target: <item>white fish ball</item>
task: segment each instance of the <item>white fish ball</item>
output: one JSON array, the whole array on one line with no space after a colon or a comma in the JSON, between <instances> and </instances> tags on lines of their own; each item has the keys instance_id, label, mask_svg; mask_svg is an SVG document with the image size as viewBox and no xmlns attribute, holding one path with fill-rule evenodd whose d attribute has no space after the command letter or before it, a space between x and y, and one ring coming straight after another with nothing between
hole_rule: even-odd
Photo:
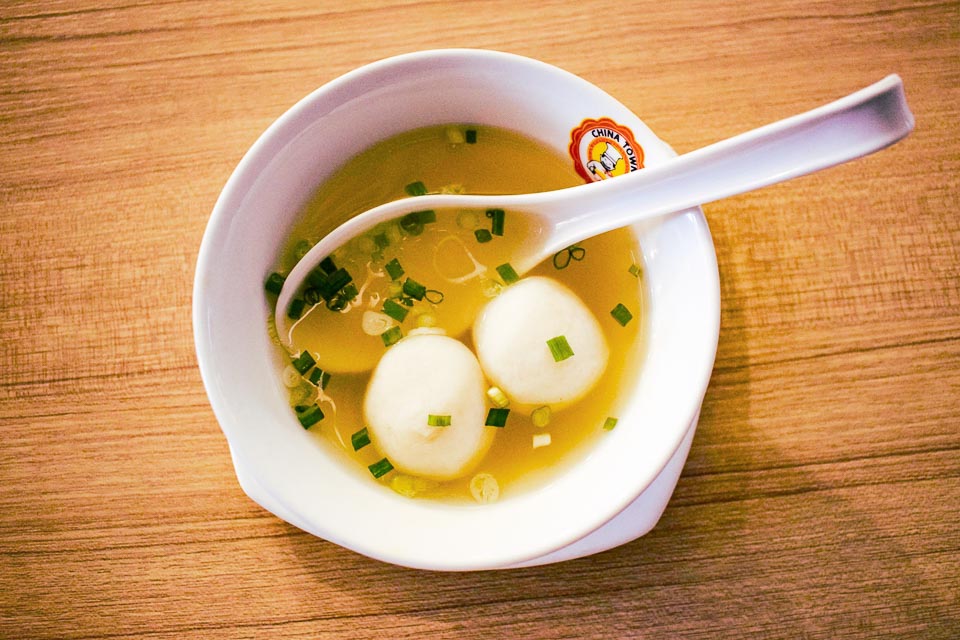
<instances>
[{"instance_id":1,"label":"white fish ball","mask_svg":"<svg viewBox=\"0 0 960 640\"><path fill-rule=\"evenodd\" d=\"M473 334L479 361L487 377L516 402L536 407L546 405L554 409L581 399L597 382L607 366L609 349L598 321L591 311L573 291L555 280L544 277L527 277L509 286L499 296L488 303L475 322ZM575 355L556 362L547 341L560 336L564 337Z\"/></svg>"},{"instance_id":2,"label":"white fish ball","mask_svg":"<svg viewBox=\"0 0 960 640\"><path fill-rule=\"evenodd\" d=\"M376 446L398 470L411 475L440 480L452 479L468 474L487 452L496 430L485 426L486 411L485 392L486 386L481 368L474 354L458 340L433 333L421 333L406 337L388 349L375 368L368 386L364 402L364 412L369 432ZM449 426L430 426L427 419L430 415L451 417Z\"/></svg>"}]
</instances>

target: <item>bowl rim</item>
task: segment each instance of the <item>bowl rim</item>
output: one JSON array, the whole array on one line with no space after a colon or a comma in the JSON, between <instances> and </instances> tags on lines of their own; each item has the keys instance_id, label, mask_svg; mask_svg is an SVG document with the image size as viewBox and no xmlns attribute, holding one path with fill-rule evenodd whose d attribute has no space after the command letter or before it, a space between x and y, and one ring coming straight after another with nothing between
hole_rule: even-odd
<instances>
[{"instance_id":1,"label":"bowl rim","mask_svg":"<svg viewBox=\"0 0 960 640\"><path fill-rule=\"evenodd\" d=\"M300 100L279 117L261 134L239 162L218 196L202 239L195 272L192 315L196 352L202 380L215 415L229 445L239 472L239 461L243 460L245 471L254 477L261 492L253 499L269 510L316 535L368 556L403 566L445 570L483 569L520 563L544 555L581 539L613 518L638 497L661 472L683 440L696 416L711 376L719 337L720 315L720 289L715 250L703 212L699 207L678 213L687 218L696 230L699 249L706 261L705 272L709 279L702 326L712 347L697 364L698 377L689 384L689 401L676 427L672 427L672 444L655 464L637 474L629 490L620 490L603 511L580 519L577 526L528 544L518 549L507 549L474 558L441 558L432 553L417 552L355 539L341 526L299 519L297 509L286 495L284 482L266 472L243 441L238 429L232 422L229 401L214 382L215 376L213 350L205 325L209 294L207 277L216 258L218 244L227 232L233 215L254 185L257 177L271 161L300 132L300 122L318 100L336 91L389 71L442 61L467 60L480 64L497 61L520 65L592 88L614 104L620 103L588 81L547 63L514 54L482 49L458 49L425 50L393 56L359 67L324 84Z\"/></svg>"}]
</instances>

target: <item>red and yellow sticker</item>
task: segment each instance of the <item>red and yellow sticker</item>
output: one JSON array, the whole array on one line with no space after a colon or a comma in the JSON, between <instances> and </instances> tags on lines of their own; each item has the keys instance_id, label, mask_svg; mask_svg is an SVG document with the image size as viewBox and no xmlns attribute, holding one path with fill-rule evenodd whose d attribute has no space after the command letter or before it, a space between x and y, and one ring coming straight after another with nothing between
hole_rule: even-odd
<instances>
[{"instance_id":1,"label":"red and yellow sticker","mask_svg":"<svg viewBox=\"0 0 960 640\"><path fill-rule=\"evenodd\" d=\"M585 119L579 126L572 130L569 151L577 171L586 181L599 181L625 174L643 168L644 152L636 142L630 128L615 122L609 118L605 117L598 119Z\"/></svg>"}]
</instances>

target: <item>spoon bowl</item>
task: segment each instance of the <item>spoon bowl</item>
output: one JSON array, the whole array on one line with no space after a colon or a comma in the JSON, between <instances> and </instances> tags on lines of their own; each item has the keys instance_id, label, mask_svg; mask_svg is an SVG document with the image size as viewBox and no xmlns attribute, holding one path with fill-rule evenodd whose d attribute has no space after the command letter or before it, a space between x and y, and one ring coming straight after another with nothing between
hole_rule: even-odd
<instances>
[{"instance_id":1,"label":"spoon bowl","mask_svg":"<svg viewBox=\"0 0 960 640\"><path fill-rule=\"evenodd\" d=\"M524 244L510 263L521 276L551 255L579 241L648 218L660 216L821 170L878 151L902 139L913 129L914 119L906 102L901 78L892 74L877 83L813 110L755 129L673 159L658 166L611 179L548 192L498 196L482 195L426 195L389 202L357 215L327 234L303 256L288 275L278 297L275 318L281 340L290 347L290 324L286 311L292 299L300 292L307 276L328 256L345 243L381 223L421 210L497 208L536 217L544 232Z\"/></svg>"}]
</instances>

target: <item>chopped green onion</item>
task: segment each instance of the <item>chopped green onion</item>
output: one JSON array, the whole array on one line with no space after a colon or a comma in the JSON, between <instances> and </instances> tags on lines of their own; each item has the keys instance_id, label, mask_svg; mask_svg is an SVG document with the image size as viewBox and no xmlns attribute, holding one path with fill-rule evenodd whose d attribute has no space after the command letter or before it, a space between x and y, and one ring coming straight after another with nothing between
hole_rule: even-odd
<instances>
[{"instance_id":1,"label":"chopped green onion","mask_svg":"<svg viewBox=\"0 0 960 640\"><path fill-rule=\"evenodd\" d=\"M285 386L289 388L293 388L299 386L303 381L301 374L291 365L287 365L282 372L282 379Z\"/></svg>"},{"instance_id":2,"label":"chopped green onion","mask_svg":"<svg viewBox=\"0 0 960 640\"><path fill-rule=\"evenodd\" d=\"M633 317L632 313L622 303L618 303L610 313L611 315L620 325L625 327L632 319Z\"/></svg>"},{"instance_id":3,"label":"chopped green onion","mask_svg":"<svg viewBox=\"0 0 960 640\"><path fill-rule=\"evenodd\" d=\"M584 259L586 251L583 248L576 245L573 245L567 249L569 250L571 259L577 261L581 261Z\"/></svg>"},{"instance_id":4,"label":"chopped green onion","mask_svg":"<svg viewBox=\"0 0 960 640\"><path fill-rule=\"evenodd\" d=\"M558 362L565 360L573 356L574 354L564 334L545 341L555 361Z\"/></svg>"},{"instance_id":5,"label":"chopped green onion","mask_svg":"<svg viewBox=\"0 0 960 640\"><path fill-rule=\"evenodd\" d=\"M380 335L384 345L388 347L391 346L400 340L403 336L402 330L398 327L395 326L388 329Z\"/></svg>"},{"instance_id":6,"label":"chopped green onion","mask_svg":"<svg viewBox=\"0 0 960 640\"><path fill-rule=\"evenodd\" d=\"M328 281L327 275L318 267L309 273L305 279L310 286L319 288L326 285Z\"/></svg>"},{"instance_id":7,"label":"chopped green onion","mask_svg":"<svg viewBox=\"0 0 960 640\"><path fill-rule=\"evenodd\" d=\"M348 303L346 299L341 296L337 296L326 303L326 307L330 310L335 312L339 312L345 309Z\"/></svg>"},{"instance_id":8,"label":"chopped green onion","mask_svg":"<svg viewBox=\"0 0 960 640\"><path fill-rule=\"evenodd\" d=\"M375 244L378 249L382 249L389 245L390 242L386 233L378 233L373 237Z\"/></svg>"},{"instance_id":9,"label":"chopped green onion","mask_svg":"<svg viewBox=\"0 0 960 640\"><path fill-rule=\"evenodd\" d=\"M484 296L488 298L493 298L500 294L504 286L492 278L481 277L481 289Z\"/></svg>"},{"instance_id":10,"label":"chopped green onion","mask_svg":"<svg viewBox=\"0 0 960 640\"><path fill-rule=\"evenodd\" d=\"M359 431L352 434L351 441L354 451L357 451L365 446L369 445L371 441L370 440L367 428L365 427Z\"/></svg>"},{"instance_id":11,"label":"chopped green onion","mask_svg":"<svg viewBox=\"0 0 960 640\"><path fill-rule=\"evenodd\" d=\"M319 368L316 368L310 373L309 380L313 385L318 387L322 390L326 388L331 378L331 374Z\"/></svg>"},{"instance_id":12,"label":"chopped green onion","mask_svg":"<svg viewBox=\"0 0 960 640\"><path fill-rule=\"evenodd\" d=\"M510 402L508 397L506 395L499 387L493 386L487 390L486 394L491 403L500 408L504 408L508 406Z\"/></svg>"},{"instance_id":13,"label":"chopped green onion","mask_svg":"<svg viewBox=\"0 0 960 640\"><path fill-rule=\"evenodd\" d=\"M551 420L551 409L547 404L534 410L531 414L531 420L535 427L542 428L548 425Z\"/></svg>"},{"instance_id":14,"label":"chopped green onion","mask_svg":"<svg viewBox=\"0 0 960 640\"><path fill-rule=\"evenodd\" d=\"M442 291L431 289L427 289L424 294L425 299L432 304L438 304L442 303L444 299L444 295Z\"/></svg>"},{"instance_id":15,"label":"chopped green onion","mask_svg":"<svg viewBox=\"0 0 960 640\"><path fill-rule=\"evenodd\" d=\"M419 217L415 212L402 217L399 224L401 229L411 236L416 236L421 235L424 229L424 225L420 222Z\"/></svg>"},{"instance_id":16,"label":"chopped green onion","mask_svg":"<svg viewBox=\"0 0 960 640\"><path fill-rule=\"evenodd\" d=\"M304 299L296 298L289 305L287 313L288 318L294 320L298 320L302 315L305 305Z\"/></svg>"},{"instance_id":17,"label":"chopped green onion","mask_svg":"<svg viewBox=\"0 0 960 640\"><path fill-rule=\"evenodd\" d=\"M607 417L603 425L603 429L608 431L613 429L616 425L619 419L612 417Z\"/></svg>"},{"instance_id":18,"label":"chopped green onion","mask_svg":"<svg viewBox=\"0 0 960 640\"><path fill-rule=\"evenodd\" d=\"M486 243L492 240L492 235L489 230L480 228L475 230L474 233L476 238L479 243Z\"/></svg>"},{"instance_id":19,"label":"chopped green onion","mask_svg":"<svg viewBox=\"0 0 960 640\"><path fill-rule=\"evenodd\" d=\"M394 259L387 263L384 267L391 280L397 280L404 274L404 270L398 259L394 258Z\"/></svg>"},{"instance_id":20,"label":"chopped green onion","mask_svg":"<svg viewBox=\"0 0 960 640\"><path fill-rule=\"evenodd\" d=\"M505 263L496 267L496 270L500 276L507 285L517 282L520 278L515 270L510 263Z\"/></svg>"},{"instance_id":21,"label":"chopped green onion","mask_svg":"<svg viewBox=\"0 0 960 640\"><path fill-rule=\"evenodd\" d=\"M273 271L268 277L264 286L267 292L277 295L281 292L283 285L285 281L285 277Z\"/></svg>"},{"instance_id":22,"label":"chopped green onion","mask_svg":"<svg viewBox=\"0 0 960 640\"><path fill-rule=\"evenodd\" d=\"M494 502L499 498L499 485L494 476L486 472L482 472L475 475L470 481L469 486L471 494L478 503L483 504Z\"/></svg>"},{"instance_id":23,"label":"chopped green onion","mask_svg":"<svg viewBox=\"0 0 960 640\"><path fill-rule=\"evenodd\" d=\"M327 274L332 274L338 270L331 256L327 256L325 259L320 262L319 267Z\"/></svg>"},{"instance_id":24,"label":"chopped green onion","mask_svg":"<svg viewBox=\"0 0 960 640\"><path fill-rule=\"evenodd\" d=\"M641 277L642 273L642 267L636 263L632 263L628 269L630 274L637 278Z\"/></svg>"},{"instance_id":25,"label":"chopped green onion","mask_svg":"<svg viewBox=\"0 0 960 640\"><path fill-rule=\"evenodd\" d=\"M495 407L489 409L485 422L485 426L490 426L499 428L503 428L505 426L507 418L510 412L510 408L503 408Z\"/></svg>"},{"instance_id":26,"label":"chopped green onion","mask_svg":"<svg viewBox=\"0 0 960 640\"><path fill-rule=\"evenodd\" d=\"M422 300L427 291L427 287L408 277L403 284L403 293L417 300Z\"/></svg>"},{"instance_id":27,"label":"chopped green onion","mask_svg":"<svg viewBox=\"0 0 960 640\"><path fill-rule=\"evenodd\" d=\"M400 495L411 498L430 490L434 488L438 485L437 481L427 479L398 473L391 478L390 484L390 488Z\"/></svg>"},{"instance_id":28,"label":"chopped green onion","mask_svg":"<svg viewBox=\"0 0 960 640\"><path fill-rule=\"evenodd\" d=\"M308 429L315 424L324 418L323 412L317 404L314 404L308 407L302 407L298 406L296 409L297 417L304 429Z\"/></svg>"},{"instance_id":29,"label":"chopped green onion","mask_svg":"<svg viewBox=\"0 0 960 640\"><path fill-rule=\"evenodd\" d=\"M424 225L428 224L435 223L437 218L435 210L424 210L415 212L410 215L416 215L420 223Z\"/></svg>"},{"instance_id":30,"label":"chopped green onion","mask_svg":"<svg viewBox=\"0 0 960 640\"><path fill-rule=\"evenodd\" d=\"M433 314L429 313L421 313L417 318L417 327L432 327L436 326L437 322L436 318Z\"/></svg>"},{"instance_id":31,"label":"chopped green onion","mask_svg":"<svg viewBox=\"0 0 960 640\"><path fill-rule=\"evenodd\" d=\"M422 181L416 181L405 186L404 190L408 195L413 196L419 196L427 194L428 192L426 187Z\"/></svg>"},{"instance_id":32,"label":"chopped green onion","mask_svg":"<svg viewBox=\"0 0 960 640\"><path fill-rule=\"evenodd\" d=\"M451 415L442 415L428 414L427 423L430 426L439 427L443 427L450 426L451 422Z\"/></svg>"},{"instance_id":33,"label":"chopped green onion","mask_svg":"<svg viewBox=\"0 0 960 640\"><path fill-rule=\"evenodd\" d=\"M293 406L300 405L306 402L312 402L316 392L312 386L308 384L298 375L300 382L297 386L289 388L289 403ZM300 410L306 410L308 406L301 406Z\"/></svg>"},{"instance_id":34,"label":"chopped green onion","mask_svg":"<svg viewBox=\"0 0 960 640\"><path fill-rule=\"evenodd\" d=\"M393 470L394 468L387 458L384 458L368 466L368 468L374 478L378 479Z\"/></svg>"},{"instance_id":35,"label":"chopped green onion","mask_svg":"<svg viewBox=\"0 0 960 640\"><path fill-rule=\"evenodd\" d=\"M414 299L408 296L402 296L399 298L400 302L408 307L412 307L414 303Z\"/></svg>"},{"instance_id":36,"label":"chopped green onion","mask_svg":"<svg viewBox=\"0 0 960 640\"><path fill-rule=\"evenodd\" d=\"M313 287L309 287L304 292L304 300L306 304L311 306L315 305L319 302L321 298L319 293L317 289Z\"/></svg>"},{"instance_id":37,"label":"chopped green onion","mask_svg":"<svg viewBox=\"0 0 960 640\"><path fill-rule=\"evenodd\" d=\"M480 223L479 213L469 210L464 210L457 215L456 222L459 227L468 230L473 230L477 229Z\"/></svg>"},{"instance_id":38,"label":"chopped green onion","mask_svg":"<svg viewBox=\"0 0 960 640\"><path fill-rule=\"evenodd\" d=\"M460 144L466 141L463 132L459 128L455 127L448 127L445 131L446 139L448 143L453 144Z\"/></svg>"},{"instance_id":39,"label":"chopped green onion","mask_svg":"<svg viewBox=\"0 0 960 640\"><path fill-rule=\"evenodd\" d=\"M352 277L347 270L342 268L328 274L325 282L315 285L322 298L329 303L345 286L352 282Z\"/></svg>"},{"instance_id":40,"label":"chopped green onion","mask_svg":"<svg viewBox=\"0 0 960 640\"><path fill-rule=\"evenodd\" d=\"M559 270L565 269L569 264L571 260L571 253L569 249L563 249L555 254L553 257L553 264L556 269Z\"/></svg>"},{"instance_id":41,"label":"chopped green onion","mask_svg":"<svg viewBox=\"0 0 960 640\"><path fill-rule=\"evenodd\" d=\"M475 144L477 140L477 131L474 129L467 129L465 132L465 139L468 144Z\"/></svg>"},{"instance_id":42,"label":"chopped green onion","mask_svg":"<svg viewBox=\"0 0 960 640\"><path fill-rule=\"evenodd\" d=\"M534 449L551 445L552 439L550 433L538 433L533 435L532 440L532 446Z\"/></svg>"},{"instance_id":43,"label":"chopped green onion","mask_svg":"<svg viewBox=\"0 0 960 640\"><path fill-rule=\"evenodd\" d=\"M292 366L302 375L306 373L315 364L315 360L311 354L304 349L296 358L292 359Z\"/></svg>"},{"instance_id":44,"label":"chopped green onion","mask_svg":"<svg viewBox=\"0 0 960 640\"><path fill-rule=\"evenodd\" d=\"M359 294L356 284L351 282L342 289L338 295L346 301L349 302L355 299Z\"/></svg>"},{"instance_id":45,"label":"chopped green onion","mask_svg":"<svg viewBox=\"0 0 960 640\"><path fill-rule=\"evenodd\" d=\"M302 259L309 251L312 245L306 240L301 240L294 246L293 251L294 260L298 261Z\"/></svg>"},{"instance_id":46,"label":"chopped green onion","mask_svg":"<svg viewBox=\"0 0 960 640\"><path fill-rule=\"evenodd\" d=\"M492 219L491 231L491 235L502 236L504 231L505 211L502 209L490 209L486 211L486 216Z\"/></svg>"},{"instance_id":47,"label":"chopped green onion","mask_svg":"<svg viewBox=\"0 0 960 640\"><path fill-rule=\"evenodd\" d=\"M392 299L388 299L384 302L382 312L399 322L403 322L410 310L399 304Z\"/></svg>"}]
</instances>

